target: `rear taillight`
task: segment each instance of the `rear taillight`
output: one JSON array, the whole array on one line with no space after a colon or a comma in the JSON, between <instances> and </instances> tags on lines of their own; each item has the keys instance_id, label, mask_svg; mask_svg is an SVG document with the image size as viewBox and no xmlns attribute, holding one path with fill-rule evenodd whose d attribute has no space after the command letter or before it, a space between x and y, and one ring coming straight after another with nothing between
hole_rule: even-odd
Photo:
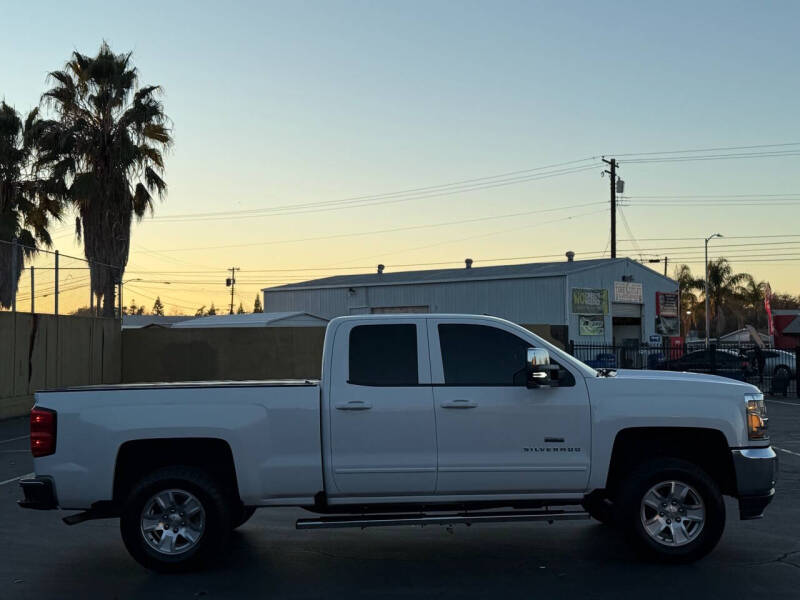
<instances>
[{"instance_id":1,"label":"rear taillight","mask_svg":"<svg viewBox=\"0 0 800 600\"><path fill-rule=\"evenodd\" d=\"M54 454L56 449L56 412L48 409L36 407L32 409L30 417L30 437L31 451L34 457L41 457Z\"/></svg>"}]
</instances>

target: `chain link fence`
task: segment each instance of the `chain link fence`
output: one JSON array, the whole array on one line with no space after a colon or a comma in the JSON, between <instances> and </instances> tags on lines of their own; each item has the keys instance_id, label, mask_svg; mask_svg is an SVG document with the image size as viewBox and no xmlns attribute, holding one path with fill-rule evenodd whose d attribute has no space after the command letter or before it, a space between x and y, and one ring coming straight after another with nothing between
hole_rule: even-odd
<instances>
[{"instance_id":1,"label":"chain link fence","mask_svg":"<svg viewBox=\"0 0 800 600\"><path fill-rule=\"evenodd\" d=\"M98 315L101 311L91 290L90 261L84 258L61 253L57 250L46 250L37 248L32 261L20 260L28 248L18 243L0 240L0 258L5 259L0 266L0 281L7 286L0 289L7 289L8 310L14 311L57 315L61 314Z\"/></svg>"}]
</instances>

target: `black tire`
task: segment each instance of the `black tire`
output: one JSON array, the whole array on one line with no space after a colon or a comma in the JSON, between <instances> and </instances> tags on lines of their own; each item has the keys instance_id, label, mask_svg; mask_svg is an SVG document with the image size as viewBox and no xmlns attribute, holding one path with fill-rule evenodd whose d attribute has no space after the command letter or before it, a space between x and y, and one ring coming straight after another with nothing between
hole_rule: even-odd
<instances>
[{"instance_id":1,"label":"black tire","mask_svg":"<svg viewBox=\"0 0 800 600\"><path fill-rule=\"evenodd\" d=\"M166 467L155 471L142 479L133 488L124 505L120 521L121 534L126 547L132 557L145 567L160 572L181 572L208 566L224 547L228 540L231 529L230 501L221 491L217 482L201 469L190 467ZM151 547L145 538L141 525L142 513L152 497L159 492L173 489L190 493L198 500L204 512L204 527L198 541L184 552L177 554L166 554Z\"/></svg>"},{"instance_id":2,"label":"black tire","mask_svg":"<svg viewBox=\"0 0 800 600\"><path fill-rule=\"evenodd\" d=\"M252 507L242 506L236 518L232 522L231 529L235 529L246 523L253 515L256 511L256 507Z\"/></svg>"},{"instance_id":3,"label":"black tire","mask_svg":"<svg viewBox=\"0 0 800 600\"><path fill-rule=\"evenodd\" d=\"M610 500L604 496L591 495L584 498L582 505L584 509L592 518L605 525L613 526L616 525L614 511L614 506Z\"/></svg>"},{"instance_id":4,"label":"black tire","mask_svg":"<svg viewBox=\"0 0 800 600\"><path fill-rule=\"evenodd\" d=\"M617 499L617 519L623 529L648 558L670 563L688 563L698 560L713 550L721 537L725 524L725 507L722 495L715 481L706 473L695 465L684 460L671 458L660 458L647 461L636 467L622 482ZM690 485L702 500L705 511L705 519L701 528L694 538L683 545L671 545L667 542L656 541L645 529L642 514L642 504L644 497L652 487L667 481L675 481ZM671 512L659 513L669 518ZM680 513L677 517L676 521L680 522ZM667 511L676 510L668 507ZM668 532L665 536L672 537Z\"/></svg>"}]
</instances>

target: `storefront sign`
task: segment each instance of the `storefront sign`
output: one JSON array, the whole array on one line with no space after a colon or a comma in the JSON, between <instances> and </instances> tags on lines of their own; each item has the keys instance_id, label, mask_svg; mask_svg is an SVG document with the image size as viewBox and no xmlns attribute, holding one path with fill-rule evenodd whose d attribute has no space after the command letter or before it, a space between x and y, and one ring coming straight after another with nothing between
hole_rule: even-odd
<instances>
[{"instance_id":1,"label":"storefront sign","mask_svg":"<svg viewBox=\"0 0 800 600\"><path fill-rule=\"evenodd\" d=\"M655 329L659 334L672 337L680 335L680 322L678 317L674 317L656 316Z\"/></svg>"},{"instance_id":2,"label":"storefront sign","mask_svg":"<svg viewBox=\"0 0 800 600\"><path fill-rule=\"evenodd\" d=\"M678 293L656 292L656 314L665 317L679 317L679 297Z\"/></svg>"},{"instance_id":3,"label":"storefront sign","mask_svg":"<svg viewBox=\"0 0 800 600\"><path fill-rule=\"evenodd\" d=\"M621 281L623 282L614 282L614 302L624 303L639 304L643 304L643 287L641 283L627 282Z\"/></svg>"},{"instance_id":4,"label":"storefront sign","mask_svg":"<svg viewBox=\"0 0 800 600\"><path fill-rule=\"evenodd\" d=\"M572 288L572 312L576 314L593 315L603 315L608 314L608 291L603 289Z\"/></svg>"},{"instance_id":5,"label":"storefront sign","mask_svg":"<svg viewBox=\"0 0 800 600\"><path fill-rule=\"evenodd\" d=\"M584 336L604 336L604 317L600 315L579 315L579 335Z\"/></svg>"}]
</instances>

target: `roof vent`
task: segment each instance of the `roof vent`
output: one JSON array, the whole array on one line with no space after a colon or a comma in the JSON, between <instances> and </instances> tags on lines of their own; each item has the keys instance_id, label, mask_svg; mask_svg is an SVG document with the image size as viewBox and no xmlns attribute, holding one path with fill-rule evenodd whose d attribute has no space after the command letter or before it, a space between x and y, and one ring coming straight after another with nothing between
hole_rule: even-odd
<instances>
[{"instance_id":1,"label":"roof vent","mask_svg":"<svg viewBox=\"0 0 800 600\"><path fill-rule=\"evenodd\" d=\"M473 259L470 258L466 258L465 261L466 269L472 269Z\"/></svg>"},{"instance_id":2,"label":"roof vent","mask_svg":"<svg viewBox=\"0 0 800 600\"><path fill-rule=\"evenodd\" d=\"M574 262L575 252L571 251L567 251L566 253L567 261L569 262Z\"/></svg>"},{"instance_id":3,"label":"roof vent","mask_svg":"<svg viewBox=\"0 0 800 600\"><path fill-rule=\"evenodd\" d=\"M381 264L380 263L377 267L377 272L379 275L384 273L385 265Z\"/></svg>"}]
</instances>

